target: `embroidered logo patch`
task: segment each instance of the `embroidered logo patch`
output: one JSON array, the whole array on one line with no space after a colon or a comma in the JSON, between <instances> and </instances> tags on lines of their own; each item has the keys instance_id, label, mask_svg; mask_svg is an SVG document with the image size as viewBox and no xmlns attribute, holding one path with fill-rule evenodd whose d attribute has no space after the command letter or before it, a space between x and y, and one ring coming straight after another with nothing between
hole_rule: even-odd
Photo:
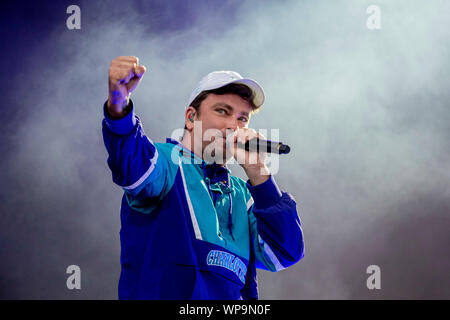
<instances>
[{"instance_id":1,"label":"embroidered logo patch","mask_svg":"<svg viewBox=\"0 0 450 320\"><path fill-rule=\"evenodd\" d=\"M210 250L207 256L207 264L215 266L223 267L231 271L237 275L241 282L245 284L245 276L247 272L247 268L244 262L236 256L232 254L223 251L217 250Z\"/></svg>"}]
</instances>

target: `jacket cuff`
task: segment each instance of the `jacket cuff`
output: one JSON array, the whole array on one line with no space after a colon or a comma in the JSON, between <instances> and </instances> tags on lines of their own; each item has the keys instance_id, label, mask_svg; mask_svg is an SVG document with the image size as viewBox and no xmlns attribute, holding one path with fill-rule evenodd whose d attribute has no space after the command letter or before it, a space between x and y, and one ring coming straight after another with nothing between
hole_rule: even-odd
<instances>
[{"instance_id":1,"label":"jacket cuff","mask_svg":"<svg viewBox=\"0 0 450 320\"><path fill-rule=\"evenodd\" d=\"M263 183L252 187L248 179L246 183L249 190L251 194L255 204L255 208L264 209L274 205L279 201L282 196L282 193L275 181L272 175L270 175L269 179Z\"/></svg>"},{"instance_id":2,"label":"jacket cuff","mask_svg":"<svg viewBox=\"0 0 450 320\"><path fill-rule=\"evenodd\" d=\"M134 128L136 124L136 120L135 116L133 103L130 98L128 108L131 109L125 117L118 119L112 119L107 110L107 101L105 102L103 107L104 115L105 122L108 128L114 133L121 135L125 135L131 132Z\"/></svg>"}]
</instances>

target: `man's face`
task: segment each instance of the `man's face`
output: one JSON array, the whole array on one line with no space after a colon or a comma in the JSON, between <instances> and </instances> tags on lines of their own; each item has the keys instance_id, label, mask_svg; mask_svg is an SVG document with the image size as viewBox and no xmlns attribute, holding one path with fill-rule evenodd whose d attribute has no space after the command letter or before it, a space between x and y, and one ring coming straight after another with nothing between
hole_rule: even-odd
<instances>
[{"instance_id":1,"label":"man's face","mask_svg":"<svg viewBox=\"0 0 450 320\"><path fill-rule=\"evenodd\" d=\"M250 114L252 110L250 103L239 96L235 94L226 94L222 95L210 94L201 102L199 116L194 120L202 121L201 136L197 134L201 132L194 127L193 133L194 139L194 148L198 152L201 145L201 153L207 161L212 162L213 159L218 163L226 163L233 157L231 151L226 152L226 139L227 135L243 127L247 127L251 116Z\"/></svg>"}]
</instances>

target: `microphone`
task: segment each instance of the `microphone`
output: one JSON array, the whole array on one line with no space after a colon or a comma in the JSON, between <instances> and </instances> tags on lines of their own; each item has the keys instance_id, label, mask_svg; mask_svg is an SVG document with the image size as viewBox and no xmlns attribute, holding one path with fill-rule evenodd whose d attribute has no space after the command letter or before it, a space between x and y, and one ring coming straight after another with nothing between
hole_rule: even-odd
<instances>
[{"instance_id":1,"label":"microphone","mask_svg":"<svg viewBox=\"0 0 450 320\"><path fill-rule=\"evenodd\" d=\"M280 142L262 139L258 138L253 139L249 140L244 144L238 142L236 147L243 148L248 151L254 151L258 152L260 151L268 153L287 154L290 152L290 147L287 145Z\"/></svg>"}]
</instances>

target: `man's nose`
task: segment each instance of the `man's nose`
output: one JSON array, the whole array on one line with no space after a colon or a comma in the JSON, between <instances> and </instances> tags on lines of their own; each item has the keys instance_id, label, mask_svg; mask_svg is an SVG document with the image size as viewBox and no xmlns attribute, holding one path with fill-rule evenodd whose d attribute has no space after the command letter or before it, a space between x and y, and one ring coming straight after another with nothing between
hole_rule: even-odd
<instances>
[{"instance_id":1,"label":"man's nose","mask_svg":"<svg viewBox=\"0 0 450 320\"><path fill-rule=\"evenodd\" d=\"M234 131L238 130L238 123L237 119L233 118L232 118L228 120L226 129L228 130L232 130Z\"/></svg>"}]
</instances>

